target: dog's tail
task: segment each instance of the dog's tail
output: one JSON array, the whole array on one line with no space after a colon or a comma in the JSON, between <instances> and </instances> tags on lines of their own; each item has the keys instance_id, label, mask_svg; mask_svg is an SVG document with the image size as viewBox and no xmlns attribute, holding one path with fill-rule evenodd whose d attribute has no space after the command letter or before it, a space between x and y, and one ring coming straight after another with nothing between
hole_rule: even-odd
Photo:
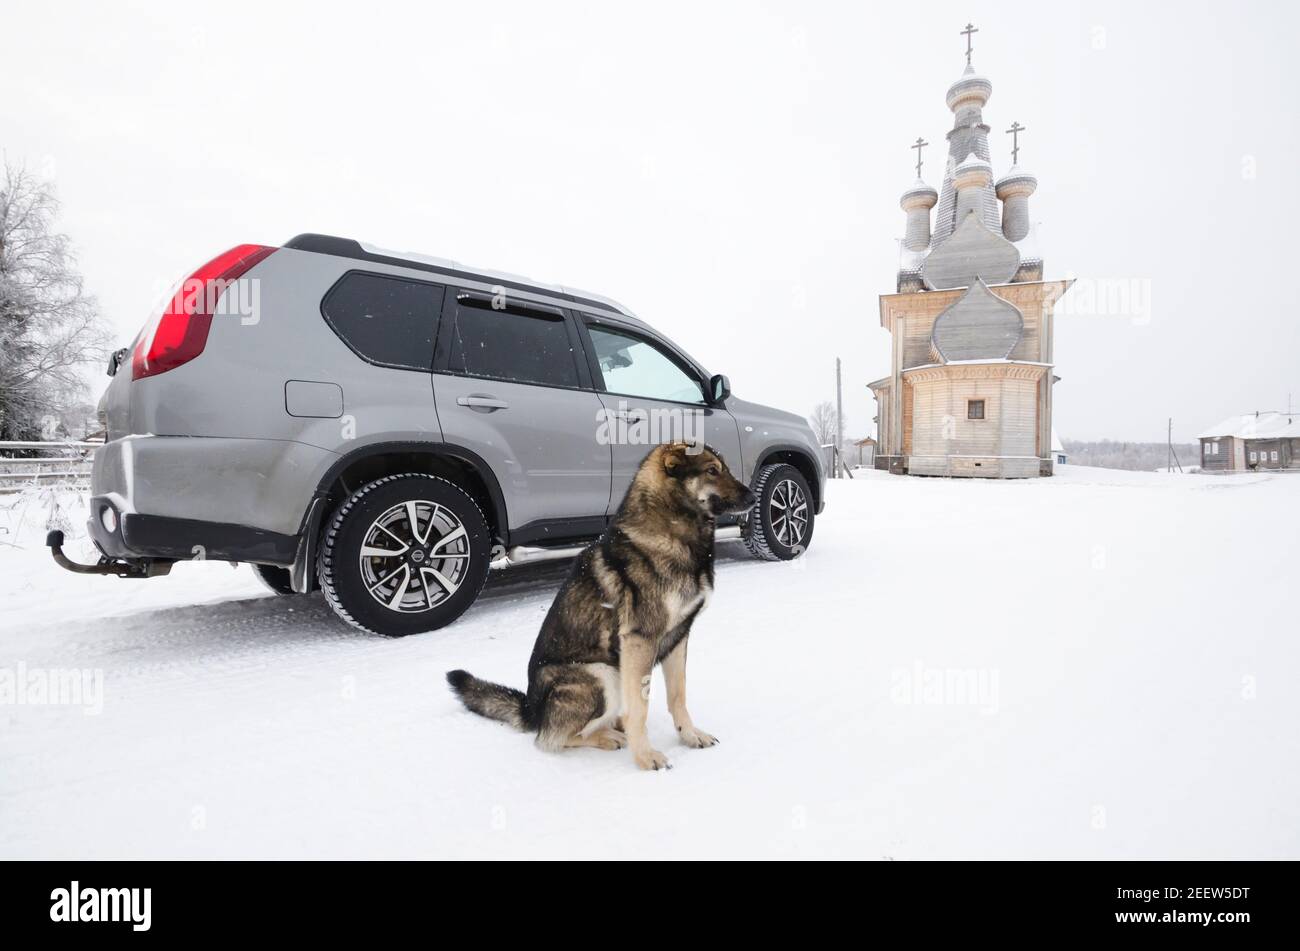
<instances>
[{"instance_id":1,"label":"dog's tail","mask_svg":"<svg viewBox=\"0 0 1300 951\"><path fill-rule=\"evenodd\" d=\"M485 717L503 722L517 730L524 731L528 729L524 717L525 694L518 690L482 680L463 670L454 670L447 673L446 678L453 691L470 711Z\"/></svg>"}]
</instances>

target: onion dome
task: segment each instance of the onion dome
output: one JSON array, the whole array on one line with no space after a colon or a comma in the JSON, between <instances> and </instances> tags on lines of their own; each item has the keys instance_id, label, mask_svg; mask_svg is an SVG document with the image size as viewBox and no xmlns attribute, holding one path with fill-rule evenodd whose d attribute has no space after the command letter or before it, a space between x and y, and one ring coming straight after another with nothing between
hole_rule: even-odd
<instances>
[{"instance_id":1,"label":"onion dome","mask_svg":"<svg viewBox=\"0 0 1300 951\"><path fill-rule=\"evenodd\" d=\"M973 67L968 65L962 76L948 88L946 99L947 106L955 113L961 106L969 104L981 107L986 104L992 93L992 85L990 80L974 72Z\"/></svg>"},{"instance_id":2,"label":"onion dome","mask_svg":"<svg viewBox=\"0 0 1300 951\"><path fill-rule=\"evenodd\" d=\"M938 201L938 191L919 178L900 196L900 205L905 211L915 206L930 208Z\"/></svg>"},{"instance_id":3,"label":"onion dome","mask_svg":"<svg viewBox=\"0 0 1300 951\"><path fill-rule=\"evenodd\" d=\"M995 186L998 198L1004 199L1011 194L1022 193L1026 195L1032 194L1038 186L1038 180L1033 174L1017 165L1013 165L1005 174L998 179Z\"/></svg>"},{"instance_id":4,"label":"onion dome","mask_svg":"<svg viewBox=\"0 0 1300 951\"><path fill-rule=\"evenodd\" d=\"M991 179L992 169L991 163L983 159L973 152L955 166L955 173L958 175L964 175L973 172L986 172Z\"/></svg>"},{"instance_id":5,"label":"onion dome","mask_svg":"<svg viewBox=\"0 0 1300 951\"><path fill-rule=\"evenodd\" d=\"M973 152L955 166L953 177L954 186L960 193L972 188L983 188L991 184L992 174L992 165Z\"/></svg>"},{"instance_id":6,"label":"onion dome","mask_svg":"<svg viewBox=\"0 0 1300 951\"><path fill-rule=\"evenodd\" d=\"M1004 237L1013 242L1018 242L1027 237L1031 229L1031 222L1028 204L1028 200L1037 187L1037 179L1030 173L1014 164L1011 169L999 179L996 185L996 196L1003 202L1002 221L1002 230Z\"/></svg>"}]
</instances>

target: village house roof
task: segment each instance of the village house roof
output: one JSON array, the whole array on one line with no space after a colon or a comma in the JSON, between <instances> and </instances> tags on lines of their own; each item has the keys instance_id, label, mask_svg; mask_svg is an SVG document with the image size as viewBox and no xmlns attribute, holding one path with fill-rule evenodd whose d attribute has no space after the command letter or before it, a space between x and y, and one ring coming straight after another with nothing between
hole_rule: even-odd
<instances>
[{"instance_id":1,"label":"village house roof","mask_svg":"<svg viewBox=\"0 0 1300 951\"><path fill-rule=\"evenodd\" d=\"M1199 434L1197 438L1202 439L1227 438L1253 439L1300 438L1300 414L1289 414L1269 411L1232 416Z\"/></svg>"}]
</instances>

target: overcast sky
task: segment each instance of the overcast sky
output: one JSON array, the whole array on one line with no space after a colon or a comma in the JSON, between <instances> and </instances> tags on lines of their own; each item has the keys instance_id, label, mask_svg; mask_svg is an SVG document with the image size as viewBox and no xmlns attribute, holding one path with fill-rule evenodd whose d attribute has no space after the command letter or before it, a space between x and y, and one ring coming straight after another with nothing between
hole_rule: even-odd
<instances>
[{"instance_id":1,"label":"overcast sky","mask_svg":"<svg viewBox=\"0 0 1300 951\"><path fill-rule=\"evenodd\" d=\"M1050 277L1103 281L1129 313L1105 316L1085 297L1057 323L1056 427L1064 438L1163 439L1167 416L1182 439L1232 413L1300 405L1300 310L1291 294L1300 206L1297 3L676 3L310 3L265 3L19 4L7 10L0 140L6 159L53 178L87 281L126 344L168 283L237 242L278 244L303 231L331 233L587 288L618 299L732 382L736 394L803 413L834 394L834 357L842 357L848 433L874 433L868 381L889 373L888 335L879 325L877 295L893 291L904 218L896 200L913 178L910 144L920 134L935 144L926 177L937 186L951 117L943 93L964 67L962 25L976 22L974 65L994 83L987 110L996 176L1009 165L1009 123L1024 123L1021 161L1041 182L1031 202Z\"/></svg>"}]
</instances>

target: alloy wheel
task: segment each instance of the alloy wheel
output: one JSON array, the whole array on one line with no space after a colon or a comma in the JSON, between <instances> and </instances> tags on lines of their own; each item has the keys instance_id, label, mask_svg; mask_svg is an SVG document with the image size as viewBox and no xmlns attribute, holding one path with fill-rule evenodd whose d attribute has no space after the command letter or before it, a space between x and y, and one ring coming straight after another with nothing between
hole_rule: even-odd
<instances>
[{"instance_id":1,"label":"alloy wheel","mask_svg":"<svg viewBox=\"0 0 1300 951\"><path fill-rule=\"evenodd\" d=\"M792 548L801 543L806 532L808 520L807 500L803 491L794 481L786 479L778 483L772 491L769 502L769 517L773 532L779 542L788 548Z\"/></svg>"},{"instance_id":2,"label":"alloy wheel","mask_svg":"<svg viewBox=\"0 0 1300 951\"><path fill-rule=\"evenodd\" d=\"M359 557L361 578L371 597L390 610L402 613L418 613L430 610L449 599L460 587L468 573L470 558L469 538L464 525L448 508L428 500L410 500L390 507L371 523L363 539Z\"/></svg>"}]
</instances>

